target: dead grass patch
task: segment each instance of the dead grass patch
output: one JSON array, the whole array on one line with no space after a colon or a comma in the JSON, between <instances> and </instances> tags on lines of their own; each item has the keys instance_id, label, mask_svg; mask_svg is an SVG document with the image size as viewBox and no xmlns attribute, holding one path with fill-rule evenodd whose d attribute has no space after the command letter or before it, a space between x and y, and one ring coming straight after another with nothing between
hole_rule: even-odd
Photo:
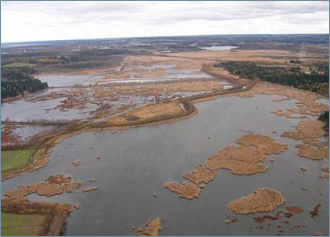
<instances>
[{"instance_id":1,"label":"dead grass patch","mask_svg":"<svg viewBox=\"0 0 330 237\"><path fill-rule=\"evenodd\" d=\"M123 114L117 116L106 121L105 123L110 126L122 126L139 124L148 123L148 122L162 120L162 118L167 118L176 117L181 115L185 112L182 108L179 100L174 100L176 101L172 101L165 103L153 104L134 109ZM136 118L132 122L132 117Z\"/></svg>"},{"instance_id":2,"label":"dead grass patch","mask_svg":"<svg viewBox=\"0 0 330 237\"><path fill-rule=\"evenodd\" d=\"M207 167L212 170L225 169L229 169L233 174L244 175L252 175L257 173L266 172L269 168L263 164L265 157L263 153L259 150L252 148L249 146L240 146L238 147L230 146L220 151L217 155L215 155L210 157L206 163Z\"/></svg>"},{"instance_id":3,"label":"dead grass patch","mask_svg":"<svg viewBox=\"0 0 330 237\"><path fill-rule=\"evenodd\" d=\"M289 148L286 144L281 144L274 141L275 140L266 136L258 135L244 135L239 139L235 142L240 145L245 145L252 146L257 148L262 152L269 155L272 154L276 154L284 152Z\"/></svg>"},{"instance_id":4,"label":"dead grass patch","mask_svg":"<svg viewBox=\"0 0 330 237\"><path fill-rule=\"evenodd\" d=\"M138 231L141 232L141 236L158 236L159 232L161 229L161 225L162 223L160 218L156 218L155 220L149 221L143 226L140 227L139 226Z\"/></svg>"},{"instance_id":5,"label":"dead grass patch","mask_svg":"<svg viewBox=\"0 0 330 237\"><path fill-rule=\"evenodd\" d=\"M285 203L285 199L283 197L281 193L273 189L267 188L259 188L253 193L248 196L237 199L231 202L228 206L229 209L234 212L238 214L252 214L257 213L268 212L273 210L277 207Z\"/></svg>"},{"instance_id":6,"label":"dead grass patch","mask_svg":"<svg viewBox=\"0 0 330 237\"><path fill-rule=\"evenodd\" d=\"M200 194L201 190L199 186L195 184L189 183L182 183L182 184L174 182L175 183L166 183L165 182L164 187L170 189L171 191L179 194L179 197L189 199L198 198Z\"/></svg>"},{"instance_id":7,"label":"dead grass patch","mask_svg":"<svg viewBox=\"0 0 330 237\"><path fill-rule=\"evenodd\" d=\"M205 183L205 184L211 181L215 178L217 172L209 170L206 166L202 165L197 167L191 172L186 173L183 177L187 179L196 184Z\"/></svg>"}]
</instances>

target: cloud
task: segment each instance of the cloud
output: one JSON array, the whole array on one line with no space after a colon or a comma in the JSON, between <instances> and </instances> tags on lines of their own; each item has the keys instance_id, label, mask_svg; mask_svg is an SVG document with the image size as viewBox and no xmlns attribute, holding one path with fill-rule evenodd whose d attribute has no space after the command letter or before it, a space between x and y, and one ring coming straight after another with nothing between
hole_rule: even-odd
<instances>
[{"instance_id":1,"label":"cloud","mask_svg":"<svg viewBox=\"0 0 330 237\"><path fill-rule=\"evenodd\" d=\"M253 1L177 1L173 2L169 1L104 1L100 2L92 1L65 1L61 2L51 1L34 2L30 1L1 1L1 25L2 41L20 41L56 39L83 38L96 38L140 36L190 34L201 35L199 34L258 33L327 33L329 29L329 3L325 1L304 1L300 2L280 1L273 2Z\"/></svg>"}]
</instances>

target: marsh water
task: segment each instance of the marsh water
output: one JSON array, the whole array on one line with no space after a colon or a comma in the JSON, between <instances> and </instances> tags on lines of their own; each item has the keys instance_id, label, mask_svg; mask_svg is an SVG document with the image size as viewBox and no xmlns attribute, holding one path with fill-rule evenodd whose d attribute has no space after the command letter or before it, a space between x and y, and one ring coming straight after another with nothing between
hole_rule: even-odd
<instances>
[{"instance_id":1,"label":"marsh water","mask_svg":"<svg viewBox=\"0 0 330 237\"><path fill-rule=\"evenodd\" d=\"M74 204L78 202L80 206L79 210L75 210L69 217L65 235L140 235L137 231L132 230L131 226L139 226L159 216L165 222L159 235L277 235L277 225L281 225L285 235L311 235L317 231L329 236L329 180L318 178L324 165L328 164L328 160L314 161L297 156L296 141L279 136L284 131L294 129L300 120L280 117L270 111L284 109L295 106L295 101L272 102L274 96L258 95L251 98L223 97L211 101L195 104L200 112L191 118L172 123L146 127L133 128L115 133L109 131L89 132L67 138L55 147L48 166L39 170L2 182L1 191L46 180L49 175L63 173L82 180L85 186L98 186L99 190L89 193L84 193L80 190L49 198L30 195L30 200L44 200ZM181 199L163 186L165 182L183 182L182 174L193 170L196 166L202 164L212 155L231 144L249 131L274 138L276 141L288 144L289 148L285 153L267 156L265 164L270 168L267 172L250 176L240 176L231 174L229 170L219 170L215 179L203 189L199 198L192 200ZM250 194L259 187L268 187L280 191L287 202L267 215L274 215L279 211L286 212L284 207L296 205L304 208L304 213L289 218L290 224L283 224L285 217L265 222L271 224L269 232L266 228L249 232L249 227L257 226L252 217L265 215L235 215L228 210L227 205L233 200ZM317 204L321 204L320 215L312 219L309 214ZM237 216L238 222L234 224L225 224L224 220L233 215ZM78 167L71 164L76 158L82 161ZM306 172L299 170L302 165L308 167ZM305 228L294 228L295 224L305 225ZM272 164L268 159L275 159ZM152 193L158 193L155 198ZM91 183L90 179L97 180Z\"/></svg>"},{"instance_id":2,"label":"marsh water","mask_svg":"<svg viewBox=\"0 0 330 237\"><path fill-rule=\"evenodd\" d=\"M218 50L222 51L225 50L229 50L238 48L238 46L211 46L207 47L201 47L201 49L210 50Z\"/></svg>"}]
</instances>

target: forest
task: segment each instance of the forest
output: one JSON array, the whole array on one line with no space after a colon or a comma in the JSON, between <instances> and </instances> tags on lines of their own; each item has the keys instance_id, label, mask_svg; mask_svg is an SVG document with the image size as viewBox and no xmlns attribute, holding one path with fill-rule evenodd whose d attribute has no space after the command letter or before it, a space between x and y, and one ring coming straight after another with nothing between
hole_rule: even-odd
<instances>
[{"instance_id":1,"label":"forest","mask_svg":"<svg viewBox=\"0 0 330 237\"><path fill-rule=\"evenodd\" d=\"M33 92L40 90L41 90L48 87L48 84L46 82L42 82L39 80L34 78L31 74L34 73L34 69L29 67L13 68L8 68L2 67L1 70L1 98L4 98L13 97L23 93L24 91Z\"/></svg>"},{"instance_id":2,"label":"forest","mask_svg":"<svg viewBox=\"0 0 330 237\"><path fill-rule=\"evenodd\" d=\"M228 62L223 62L215 64L215 67L219 67L223 68L227 70L231 73L245 78L252 79L258 79L270 82L275 83L292 86L301 89L308 90L328 96L329 94L329 69L328 65L323 64L319 63L315 64L308 73L302 71L301 67L297 66L289 67L271 66L265 65L258 65L253 62L246 62L230 61Z\"/></svg>"}]
</instances>

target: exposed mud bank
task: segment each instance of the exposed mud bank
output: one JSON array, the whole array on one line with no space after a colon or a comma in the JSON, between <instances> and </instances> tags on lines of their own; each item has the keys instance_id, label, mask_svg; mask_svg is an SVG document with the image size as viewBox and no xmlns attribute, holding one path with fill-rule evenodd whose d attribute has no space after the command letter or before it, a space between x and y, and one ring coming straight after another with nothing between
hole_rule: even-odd
<instances>
[{"instance_id":1,"label":"exposed mud bank","mask_svg":"<svg viewBox=\"0 0 330 237\"><path fill-rule=\"evenodd\" d=\"M285 203L285 200L280 192L277 191L269 188L260 188L253 193L248 196L237 199L231 202L228 206L229 209L234 212L238 214L249 214L267 212L274 210L277 207Z\"/></svg>"}]
</instances>

